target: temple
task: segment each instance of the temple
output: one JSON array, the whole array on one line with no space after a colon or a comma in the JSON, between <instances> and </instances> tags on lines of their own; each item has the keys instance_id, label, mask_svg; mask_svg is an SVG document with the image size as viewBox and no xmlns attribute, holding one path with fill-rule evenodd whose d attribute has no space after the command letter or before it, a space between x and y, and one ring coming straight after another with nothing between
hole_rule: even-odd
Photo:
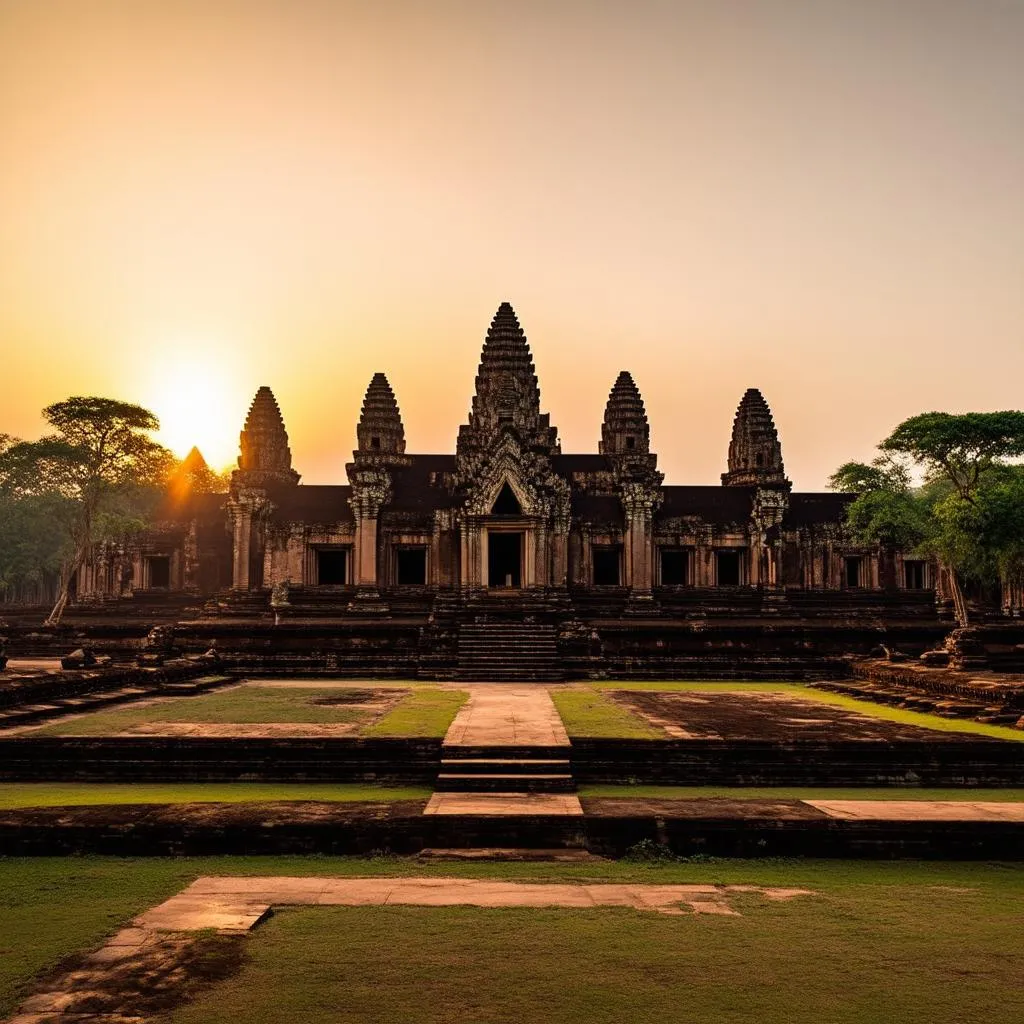
<instances>
[{"instance_id":1,"label":"temple","mask_svg":"<svg viewBox=\"0 0 1024 1024\"><path fill-rule=\"evenodd\" d=\"M628 371L619 372L609 392L596 453L565 454L542 402L530 347L512 305L502 302L486 333L468 419L460 428L453 454L409 454L399 403L384 373L374 374L365 393L346 485L304 485L293 466L285 420L269 387L258 389L240 436L240 453L228 494L174 493L157 527L130 549L100 553L79 581L78 599L146 599L158 591L205 603L203 617L275 614L275 620L421 618L421 634L447 621L468 645L468 623L552 621L558 634L604 635L600 623L649 620L678 626L720 617L757 624L855 614L885 616L887 608L934 621L933 568L928 562L854 543L843 526L848 494L794 492L785 471L779 434L764 395L752 387L740 398L720 486L666 485L651 446L649 422L641 392Z\"/></svg>"}]
</instances>

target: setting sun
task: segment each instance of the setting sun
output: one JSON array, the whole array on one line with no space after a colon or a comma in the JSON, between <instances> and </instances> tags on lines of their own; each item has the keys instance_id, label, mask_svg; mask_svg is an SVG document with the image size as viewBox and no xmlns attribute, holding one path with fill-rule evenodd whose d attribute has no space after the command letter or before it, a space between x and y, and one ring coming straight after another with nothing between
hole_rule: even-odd
<instances>
[{"instance_id":1,"label":"setting sun","mask_svg":"<svg viewBox=\"0 0 1024 1024\"><path fill-rule=\"evenodd\" d=\"M146 388L142 403L157 415L161 426L155 438L182 458L193 446L197 446L212 469L220 470L233 465L238 449L238 434L244 421L246 397L227 371L211 359L210 351L198 348L185 354L181 349L173 363L162 361L156 366Z\"/></svg>"}]
</instances>

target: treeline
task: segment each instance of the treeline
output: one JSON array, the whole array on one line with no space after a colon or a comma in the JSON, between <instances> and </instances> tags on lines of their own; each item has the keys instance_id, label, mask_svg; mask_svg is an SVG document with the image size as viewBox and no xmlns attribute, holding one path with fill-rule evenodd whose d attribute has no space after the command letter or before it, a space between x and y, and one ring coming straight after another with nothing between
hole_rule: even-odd
<instances>
[{"instance_id":1,"label":"treeline","mask_svg":"<svg viewBox=\"0 0 1024 1024\"><path fill-rule=\"evenodd\" d=\"M939 566L940 586L952 599L958 624L969 625L970 613L964 588L979 590L995 585L1017 589L1024 585L1024 466L1019 461L1024 454L1024 411L956 414L924 413L902 422L879 446L880 455L869 464L850 462L840 467L829 481L834 489L859 494L848 510L848 526L858 540L929 557Z\"/></svg>"},{"instance_id":2,"label":"treeline","mask_svg":"<svg viewBox=\"0 0 1024 1024\"><path fill-rule=\"evenodd\" d=\"M170 492L211 491L223 483L195 450L180 461L150 436L160 425L155 415L139 405L98 397L72 397L42 410L51 432L32 442L0 434L0 601L24 601L56 593L47 624L59 623L69 597L71 584L95 544L106 541L125 542L152 525L157 507Z\"/></svg>"}]
</instances>

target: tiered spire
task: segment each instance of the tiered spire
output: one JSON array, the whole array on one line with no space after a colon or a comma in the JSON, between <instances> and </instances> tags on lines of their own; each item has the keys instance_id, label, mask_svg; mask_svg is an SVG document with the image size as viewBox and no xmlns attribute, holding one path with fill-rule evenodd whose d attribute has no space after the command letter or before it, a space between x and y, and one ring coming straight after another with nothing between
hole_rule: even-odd
<instances>
[{"instance_id":1,"label":"tiered spire","mask_svg":"<svg viewBox=\"0 0 1024 1024\"><path fill-rule=\"evenodd\" d=\"M752 388L746 391L737 409L728 455L728 471L722 475L722 484L738 486L790 486L785 474L779 437L768 405L759 390Z\"/></svg>"},{"instance_id":2,"label":"tiered spire","mask_svg":"<svg viewBox=\"0 0 1024 1024\"><path fill-rule=\"evenodd\" d=\"M242 474L251 478L250 482L257 486L270 480L281 482L296 483L300 477L292 468L290 447L282 415L270 387L262 386L258 390L249 410L240 438L240 454L236 474Z\"/></svg>"},{"instance_id":3,"label":"tiered spire","mask_svg":"<svg viewBox=\"0 0 1024 1024\"><path fill-rule=\"evenodd\" d=\"M529 345L511 303L503 302L499 307L490 325L483 347L469 422L460 429L459 449L484 444L506 428L512 429L523 444L554 450L557 446L556 431L550 427L549 416L540 413L540 392Z\"/></svg>"},{"instance_id":4,"label":"tiered spire","mask_svg":"<svg viewBox=\"0 0 1024 1024\"><path fill-rule=\"evenodd\" d=\"M406 445L403 425L398 405L392 389L384 373L376 372L372 378L365 396L357 429L357 454L404 454Z\"/></svg>"},{"instance_id":5,"label":"tiered spire","mask_svg":"<svg viewBox=\"0 0 1024 1024\"><path fill-rule=\"evenodd\" d=\"M599 453L607 455L649 454L650 445L650 430L642 397L630 373L624 369L619 374L609 395L602 426Z\"/></svg>"}]
</instances>

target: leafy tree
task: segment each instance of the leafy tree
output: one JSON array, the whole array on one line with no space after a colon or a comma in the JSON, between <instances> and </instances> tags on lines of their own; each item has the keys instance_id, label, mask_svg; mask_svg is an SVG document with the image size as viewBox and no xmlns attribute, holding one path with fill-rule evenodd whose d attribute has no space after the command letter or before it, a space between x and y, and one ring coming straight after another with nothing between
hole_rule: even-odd
<instances>
[{"instance_id":1,"label":"leafy tree","mask_svg":"<svg viewBox=\"0 0 1024 1024\"><path fill-rule=\"evenodd\" d=\"M42 413L54 432L36 441L10 443L0 455L0 480L4 494L18 501L48 501L60 537L60 581L56 603L46 622L58 624L68 601L71 582L97 541L116 538L143 528L157 488L165 481L172 462L171 454L148 435L160 425L152 412L134 404L98 397L73 397L47 407Z\"/></svg>"},{"instance_id":2,"label":"leafy tree","mask_svg":"<svg viewBox=\"0 0 1024 1024\"><path fill-rule=\"evenodd\" d=\"M930 525L927 508L920 495L912 488L910 474L905 464L884 455L869 464L853 462L844 464L830 477L829 484L833 489L858 495L847 509L847 524L859 542L879 544L883 552L883 576L890 577L887 585L895 586L894 554L897 549L912 550L923 544L928 537Z\"/></svg>"},{"instance_id":3,"label":"leafy tree","mask_svg":"<svg viewBox=\"0 0 1024 1024\"><path fill-rule=\"evenodd\" d=\"M1024 455L1024 412L1008 412L953 414L933 412L911 417L899 425L879 446L884 455L870 465L847 463L829 481L836 489L861 492L848 512L848 524L859 535L896 546L917 547L934 555L952 596L959 625L968 625L968 612L960 577L983 580L1016 578L1024 569L1024 516L1020 503L1024 495L1024 471L1011 461ZM923 472L925 485L915 490L910 484L913 468Z\"/></svg>"}]
</instances>

